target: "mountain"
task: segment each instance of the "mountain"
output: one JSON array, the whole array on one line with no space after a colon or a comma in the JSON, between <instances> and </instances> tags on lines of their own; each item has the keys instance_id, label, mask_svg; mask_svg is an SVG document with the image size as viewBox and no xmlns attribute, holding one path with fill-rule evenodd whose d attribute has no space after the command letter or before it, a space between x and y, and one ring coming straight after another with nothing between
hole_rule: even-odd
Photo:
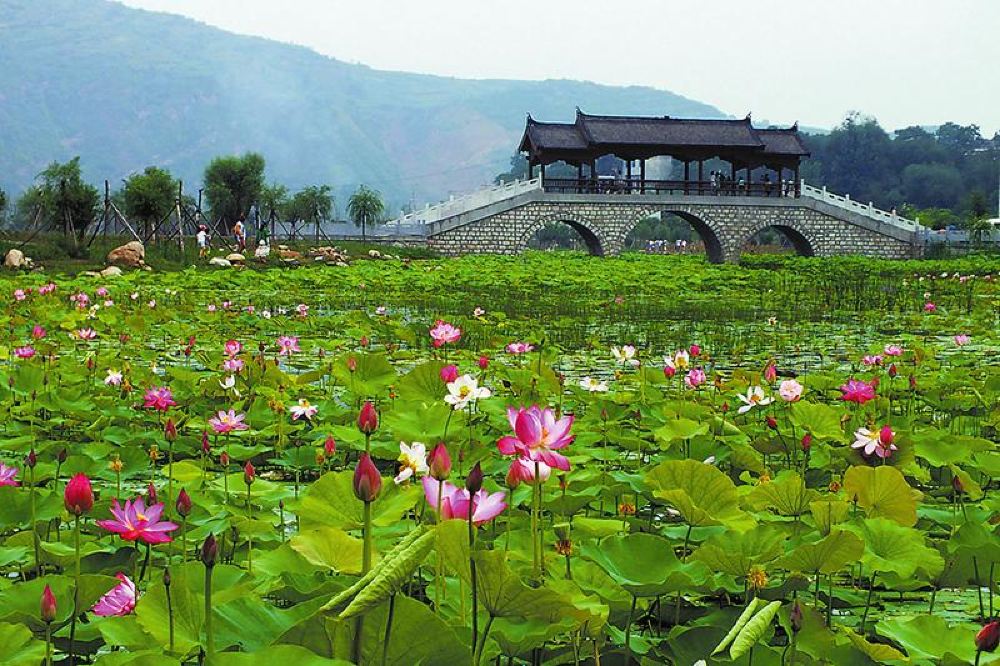
<instances>
[{"instance_id":1,"label":"mountain","mask_svg":"<svg viewBox=\"0 0 1000 666\"><path fill-rule=\"evenodd\" d=\"M309 184L332 184L340 200L361 181L383 191L393 211L412 198L417 204L477 187L507 168L523 128L525 113L547 120L570 120L577 105L591 113L652 114L722 118L720 110L669 92L645 87L615 87L575 81L471 80L384 71L332 59L302 47L230 33L183 17L135 9L105 0L0 0L0 186L12 193L24 189L47 163L81 155L86 178L96 183L108 178L115 187L123 176L152 164L165 167L184 180L187 192L197 188L206 163L216 155L258 151L267 159L267 178L296 189Z\"/></svg>"}]
</instances>

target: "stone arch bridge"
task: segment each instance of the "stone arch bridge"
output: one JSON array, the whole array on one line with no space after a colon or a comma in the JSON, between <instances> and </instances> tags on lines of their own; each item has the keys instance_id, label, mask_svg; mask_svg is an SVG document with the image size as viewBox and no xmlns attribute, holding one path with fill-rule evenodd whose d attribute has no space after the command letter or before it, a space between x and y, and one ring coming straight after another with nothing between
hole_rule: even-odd
<instances>
[{"instance_id":1,"label":"stone arch bridge","mask_svg":"<svg viewBox=\"0 0 1000 666\"><path fill-rule=\"evenodd\" d=\"M395 222L420 225L428 246L445 254L487 253L516 254L526 249L532 236L545 225L555 222L565 223L580 233L591 254L601 256L616 255L623 250L628 233L643 219L656 213L673 213L689 222L704 242L709 260L715 263L738 261L742 246L760 230L774 228L788 239L798 254L807 256L860 255L894 258L918 257L922 249L918 224L894 214L802 184L798 196L747 196L661 192L649 193L571 193L548 191L538 178L497 186L406 215Z\"/></svg>"}]
</instances>

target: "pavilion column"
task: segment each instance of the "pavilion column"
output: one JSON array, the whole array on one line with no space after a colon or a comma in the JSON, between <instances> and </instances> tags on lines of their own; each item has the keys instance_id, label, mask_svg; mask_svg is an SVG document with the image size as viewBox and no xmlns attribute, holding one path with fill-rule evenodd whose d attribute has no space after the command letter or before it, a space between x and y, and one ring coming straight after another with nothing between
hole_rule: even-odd
<instances>
[{"instance_id":1,"label":"pavilion column","mask_svg":"<svg viewBox=\"0 0 1000 666\"><path fill-rule=\"evenodd\" d=\"M690 161L685 159L684 164L684 193L687 194L689 193L690 169Z\"/></svg>"},{"instance_id":2,"label":"pavilion column","mask_svg":"<svg viewBox=\"0 0 1000 666\"><path fill-rule=\"evenodd\" d=\"M731 179L730 183L731 193L735 194L736 182L736 170L737 172L735 161L731 163Z\"/></svg>"},{"instance_id":3,"label":"pavilion column","mask_svg":"<svg viewBox=\"0 0 1000 666\"><path fill-rule=\"evenodd\" d=\"M527 172L528 180L531 180L533 177L533 161L529 159L528 163L528 167Z\"/></svg>"},{"instance_id":4,"label":"pavilion column","mask_svg":"<svg viewBox=\"0 0 1000 666\"><path fill-rule=\"evenodd\" d=\"M540 176L542 181L542 185L544 186L545 180L545 166L546 166L543 162L540 166Z\"/></svg>"},{"instance_id":5,"label":"pavilion column","mask_svg":"<svg viewBox=\"0 0 1000 666\"><path fill-rule=\"evenodd\" d=\"M795 198L800 196L800 179L799 166L798 161L794 168L794 181L793 190Z\"/></svg>"},{"instance_id":6,"label":"pavilion column","mask_svg":"<svg viewBox=\"0 0 1000 666\"><path fill-rule=\"evenodd\" d=\"M629 181L631 180L632 176L632 161L633 160L629 159L626 164L626 176Z\"/></svg>"},{"instance_id":7,"label":"pavilion column","mask_svg":"<svg viewBox=\"0 0 1000 666\"><path fill-rule=\"evenodd\" d=\"M698 160L698 184L697 193L702 195L702 190L704 179L703 172L704 160Z\"/></svg>"},{"instance_id":8,"label":"pavilion column","mask_svg":"<svg viewBox=\"0 0 1000 666\"><path fill-rule=\"evenodd\" d=\"M745 194L749 196L751 192L752 168L748 165L746 169L747 174L746 179L746 185Z\"/></svg>"},{"instance_id":9,"label":"pavilion column","mask_svg":"<svg viewBox=\"0 0 1000 666\"><path fill-rule=\"evenodd\" d=\"M646 168L646 159L644 158L640 160L640 192L645 193Z\"/></svg>"},{"instance_id":10,"label":"pavilion column","mask_svg":"<svg viewBox=\"0 0 1000 666\"><path fill-rule=\"evenodd\" d=\"M783 184L782 180L783 176L783 167L779 165L776 170L777 178L777 192L779 197L783 196Z\"/></svg>"}]
</instances>

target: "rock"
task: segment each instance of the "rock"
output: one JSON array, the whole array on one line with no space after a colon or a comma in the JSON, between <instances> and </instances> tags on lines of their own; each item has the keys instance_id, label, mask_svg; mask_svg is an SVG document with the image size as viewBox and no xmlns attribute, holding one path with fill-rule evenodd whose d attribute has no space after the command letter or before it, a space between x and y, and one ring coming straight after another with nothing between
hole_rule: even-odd
<instances>
[{"instance_id":1,"label":"rock","mask_svg":"<svg viewBox=\"0 0 1000 666\"><path fill-rule=\"evenodd\" d=\"M7 253L4 260L4 268L17 269L25 267L27 259L22 251L17 249L10 249Z\"/></svg>"},{"instance_id":2,"label":"rock","mask_svg":"<svg viewBox=\"0 0 1000 666\"><path fill-rule=\"evenodd\" d=\"M209 260L208 264L212 266L225 267L231 267L232 263L228 260L224 258L220 257L214 257Z\"/></svg>"},{"instance_id":3,"label":"rock","mask_svg":"<svg viewBox=\"0 0 1000 666\"><path fill-rule=\"evenodd\" d=\"M143 244L138 241L133 241L113 249L107 256L107 260L110 265L132 268L140 268L145 265L144 258L145 252Z\"/></svg>"},{"instance_id":4,"label":"rock","mask_svg":"<svg viewBox=\"0 0 1000 666\"><path fill-rule=\"evenodd\" d=\"M123 275L122 271L119 267L115 266L110 266L99 272L101 276L107 278L113 277L117 277Z\"/></svg>"},{"instance_id":5,"label":"rock","mask_svg":"<svg viewBox=\"0 0 1000 666\"><path fill-rule=\"evenodd\" d=\"M373 250L369 250L368 254L370 258L377 259L381 258L381 254L378 250L372 249Z\"/></svg>"},{"instance_id":6,"label":"rock","mask_svg":"<svg viewBox=\"0 0 1000 666\"><path fill-rule=\"evenodd\" d=\"M239 253L230 253L225 259L232 264L239 264L243 263L247 260L244 255Z\"/></svg>"},{"instance_id":7,"label":"rock","mask_svg":"<svg viewBox=\"0 0 1000 666\"><path fill-rule=\"evenodd\" d=\"M303 256L300 252L293 250L287 249L283 249L279 246L278 254L281 259L290 260L300 260Z\"/></svg>"}]
</instances>

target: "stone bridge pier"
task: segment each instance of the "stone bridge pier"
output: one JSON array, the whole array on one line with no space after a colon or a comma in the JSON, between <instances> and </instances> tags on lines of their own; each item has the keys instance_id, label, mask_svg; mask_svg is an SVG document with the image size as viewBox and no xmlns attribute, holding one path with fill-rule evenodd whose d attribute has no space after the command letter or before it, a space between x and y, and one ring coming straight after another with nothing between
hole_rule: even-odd
<instances>
[{"instance_id":1,"label":"stone bridge pier","mask_svg":"<svg viewBox=\"0 0 1000 666\"><path fill-rule=\"evenodd\" d=\"M434 224L428 234L428 245L445 254L486 253L516 254L525 250L534 234L543 227L554 222L566 224L578 232L592 254L598 256L617 255L624 249L626 237L643 218L663 212L675 214L689 222L704 243L709 261L717 263L738 261L741 249L749 239L763 229L773 228L787 238L797 253L804 256L863 255L896 258L917 256L919 249L913 233L901 227L836 208L816 199L701 196L668 196L634 195L604 196L546 193L540 191L520 197L522 201L503 201L494 208L487 207Z\"/></svg>"}]
</instances>

